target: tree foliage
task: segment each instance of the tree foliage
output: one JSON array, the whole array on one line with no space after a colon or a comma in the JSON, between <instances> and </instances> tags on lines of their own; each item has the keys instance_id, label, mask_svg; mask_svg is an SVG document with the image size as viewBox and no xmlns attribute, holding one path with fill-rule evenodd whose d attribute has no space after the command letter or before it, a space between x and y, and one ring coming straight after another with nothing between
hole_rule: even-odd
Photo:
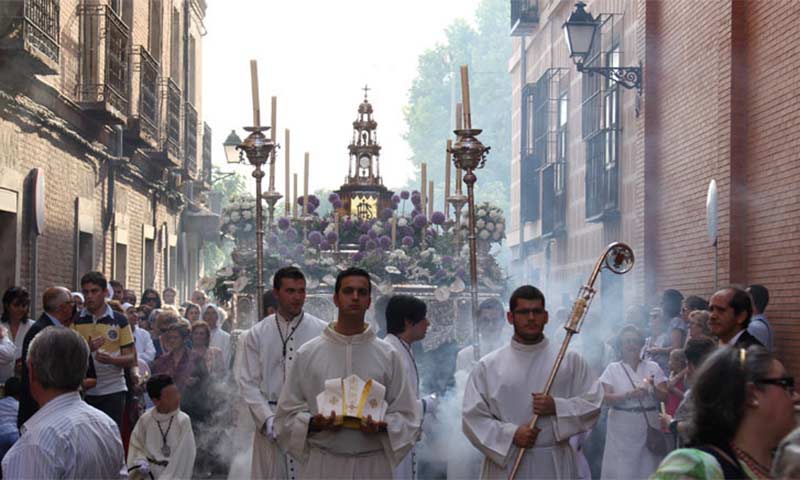
<instances>
[{"instance_id":1,"label":"tree foliage","mask_svg":"<svg viewBox=\"0 0 800 480\"><path fill-rule=\"evenodd\" d=\"M443 183L446 139L452 138L453 103L461 101L460 65L469 64L472 117L473 127L484 131L479 137L484 144L491 146L486 168L478 172L478 190L488 192L491 184L493 194L502 198L501 205L507 206L510 175L511 103L511 78L507 71L508 59L511 53L511 39L509 35L509 0L481 0L475 14L475 28L461 18L455 21L445 29L446 42L435 45L420 55L416 77L409 92L409 100L404 112L407 128L405 138L411 147L413 164L427 163L429 176L439 184Z\"/></svg>"}]
</instances>

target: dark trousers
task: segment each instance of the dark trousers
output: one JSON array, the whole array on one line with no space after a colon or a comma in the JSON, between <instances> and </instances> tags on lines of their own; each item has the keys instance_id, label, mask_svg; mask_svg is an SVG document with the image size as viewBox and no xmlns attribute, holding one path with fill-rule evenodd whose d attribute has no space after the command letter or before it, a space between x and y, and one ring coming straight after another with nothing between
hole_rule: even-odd
<instances>
[{"instance_id":1,"label":"dark trousers","mask_svg":"<svg viewBox=\"0 0 800 480\"><path fill-rule=\"evenodd\" d=\"M122 430L122 423L125 401L127 392L123 391L110 394L97 396L90 395L86 395L84 400L90 405L100 410L109 416L117 425L121 433Z\"/></svg>"}]
</instances>

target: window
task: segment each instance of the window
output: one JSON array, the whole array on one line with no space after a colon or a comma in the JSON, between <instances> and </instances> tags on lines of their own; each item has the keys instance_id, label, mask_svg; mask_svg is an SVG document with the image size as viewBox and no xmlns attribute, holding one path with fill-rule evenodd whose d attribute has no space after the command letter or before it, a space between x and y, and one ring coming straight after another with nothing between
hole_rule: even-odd
<instances>
[{"instance_id":1,"label":"window","mask_svg":"<svg viewBox=\"0 0 800 480\"><path fill-rule=\"evenodd\" d=\"M195 87L196 85L195 79L196 75L196 41L194 36L189 36L189 44L188 52L189 56L188 61L188 81L187 92L189 101L194 105L196 105Z\"/></svg>"},{"instance_id":2,"label":"window","mask_svg":"<svg viewBox=\"0 0 800 480\"><path fill-rule=\"evenodd\" d=\"M583 74L582 135L585 143L586 161L585 186L585 213L588 221L602 221L618 214L618 179L619 133L620 129L619 114L619 86L614 82L599 75ZM620 65L620 49L612 28L611 35L602 36L603 30L611 27L613 16L605 16L601 22L600 33L586 62L586 66L611 67Z\"/></svg>"},{"instance_id":3,"label":"window","mask_svg":"<svg viewBox=\"0 0 800 480\"><path fill-rule=\"evenodd\" d=\"M150 0L149 11L149 31L148 50L151 55L157 62L161 63L163 36L162 31L163 13L161 0Z\"/></svg>"},{"instance_id":4,"label":"window","mask_svg":"<svg viewBox=\"0 0 800 480\"><path fill-rule=\"evenodd\" d=\"M553 154L546 166L542 170L542 237L549 237L562 232L566 226L566 197L565 182L568 140L567 133L568 109L568 81L559 82L553 82L552 86L559 89L560 93L555 101L555 125L554 134L555 138Z\"/></svg>"},{"instance_id":5,"label":"window","mask_svg":"<svg viewBox=\"0 0 800 480\"><path fill-rule=\"evenodd\" d=\"M115 248L115 256L113 277L119 281L124 285L128 285L127 278L127 244L117 242Z\"/></svg>"},{"instance_id":6,"label":"window","mask_svg":"<svg viewBox=\"0 0 800 480\"><path fill-rule=\"evenodd\" d=\"M170 77L177 83L181 82L179 79L181 70L180 63L180 16L177 9L173 9L171 15L170 46Z\"/></svg>"},{"instance_id":7,"label":"window","mask_svg":"<svg viewBox=\"0 0 800 480\"><path fill-rule=\"evenodd\" d=\"M94 243L93 234L81 231L80 231L78 232L77 253L78 251L76 268L78 280L84 273L94 270Z\"/></svg>"},{"instance_id":8,"label":"window","mask_svg":"<svg viewBox=\"0 0 800 480\"><path fill-rule=\"evenodd\" d=\"M150 225L142 225L142 243L143 247L141 261L141 274L142 288L154 288L156 268L156 255L155 228Z\"/></svg>"},{"instance_id":9,"label":"window","mask_svg":"<svg viewBox=\"0 0 800 480\"><path fill-rule=\"evenodd\" d=\"M521 203L520 207L521 223L534 222L539 221L540 201L540 192L539 171L542 156L537 149L537 142L541 129L541 117L541 99L537 95L538 83L526 85L523 90L521 166L520 173L520 183Z\"/></svg>"},{"instance_id":10,"label":"window","mask_svg":"<svg viewBox=\"0 0 800 480\"><path fill-rule=\"evenodd\" d=\"M0 248L4 254L0 258L0 288L3 292L10 287L18 284L19 267L18 230L19 219L17 214L19 201L17 192L0 188Z\"/></svg>"}]
</instances>

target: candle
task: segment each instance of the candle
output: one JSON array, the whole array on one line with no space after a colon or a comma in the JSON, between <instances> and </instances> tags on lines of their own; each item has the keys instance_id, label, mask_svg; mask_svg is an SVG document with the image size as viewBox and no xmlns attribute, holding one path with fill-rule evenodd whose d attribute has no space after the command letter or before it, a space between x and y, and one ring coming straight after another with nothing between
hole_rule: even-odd
<instances>
[{"instance_id":1,"label":"candle","mask_svg":"<svg viewBox=\"0 0 800 480\"><path fill-rule=\"evenodd\" d=\"M277 97L272 95L271 100L271 139L274 145L276 141L277 129ZM275 159L276 151L274 147L271 153L271 155L269 174L269 191L275 191Z\"/></svg>"},{"instance_id":2,"label":"candle","mask_svg":"<svg viewBox=\"0 0 800 480\"><path fill-rule=\"evenodd\" d=\"M462 129L463 123L462 103L457 103L456 106L456 130L458 130Z\"/></svg>"},{"instance_id":3,"label":"candle","mask_svg":"<svg viewBox=\"0 0 800 480\"><path fill-rule=\"evenodd\" d=\"M287 218L290 214L291 203L290 198L290 130L285 128L285 190L286 194L285 205L285 215Z\"/></svg>"},{"instance_id":4,"label":"candle","mask_svg":"<svg viewBox=\"0 0 800 480\"><path fill-rule=\"evenodd\" d=\"M451 147L452 143L449 138L446 145L445 168L445 184L444 207L444 212L446 217L449 217L449 209L448 200L447 200L450 196L451 175L450 154L449 152Z\"/></svg>"},{"instance_id":5,"label":"candle","mask_svg":"<svg viewBox=\"0 0 800 480\"><path fill-rule=\"evenodd\" d=\"M470 94L469 91L468 66L463 64L460 68L461 78L462 94L463 110L464 126L467 130L471 128Z\"/></svg>"},{"instance_id":6,"label":"candle","mask_svg":"<svg viewBox=\"0 0 800 480\"><path fill-rule=\"evenodd\" d=\"M434 182L429 180L428 189L428 218L430 222L433 214L434 208Z\"/></svg>"},{"instance_id":7,"label":"candle","mask_svg":"<svg viewBox=\"0 0 800 480\"><path fill-rule=\"evenodd\" d=\"M338 252L339 238L338 239L339 231L339 217L340 215L338 211L334 213L334 230L337 236L337 238L335 242L334 243L334 250Z\"/></svg>"},{"instance_id":8,"label":"candle","mask_svg":"<svg viewBox=\"0 0 800 480\"><path fill-rule=\"evenodd\" d=\"M259 98L258 85L257 64L257 60L250 60L251 80L252 95L253 109L253 123L256 127L260 126L260 117Z\"/></svg>"},{"instance_id":9,"label":"candle","mask_svg":"<svg viewBox=\"0 0 800 480\"><path fill-rule=\"evenodd\" d=\"M392 249L393 251L396 247L397 225L397 219L396 212L392 218L391 227L391 241Z\"/></svg>"},{"instance_id":10,"label":"candle","mask_svg":"<svg viewBox=\"0 0 800 480\"><path fill-rule=\"evenodd\" d=\"M309 169L309 152L305 152L304 164L303 199L303 217L307 216L308 210L308 191Z\"/></svg>"},{"instance_id":11,"label":"candle","mask_svg":"<svg viewBox=\"0 0 800 480\"><path fill-rule=\"evenodd\" d=\"M298 175L296 172L293 176L294 195L291 198L292 210L293 214L293 218L297 218L298 214L298 210L297 199L299 195L298 188Z\"/></svg>"},{"instance_id":12,"label":"candle","mask_svg":"<svg viewBox=\"0 0 800 480\"><path fill-rule=\"evenodd\" d=\"M462 195L462 176L461 169L457 164L456 173L456 195ZM462 129L462 122L463 118L462 113L462 104L457 102L456 107L456 130Z\"/></svg>"},{"instance_id":13,"label":"candle","mask_svg":"<svg viewBox=\"0 0 800 480\"><path fill-rule=\"evenodd\" d=\"M421 162L421 174L420 203L420 213L425 215L427 203L426 193L427 187L427 166L425 162Z\"/></svg>"}]
</instances>

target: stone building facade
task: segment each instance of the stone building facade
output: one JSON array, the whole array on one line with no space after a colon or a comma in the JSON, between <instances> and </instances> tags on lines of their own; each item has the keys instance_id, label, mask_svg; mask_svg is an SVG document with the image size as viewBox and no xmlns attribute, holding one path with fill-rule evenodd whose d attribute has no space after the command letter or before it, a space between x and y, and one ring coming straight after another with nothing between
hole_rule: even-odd
<instances>
[{"instance_id":1,"label":"stone building facade","mask_svg":"<svg viewBox=\"0 0 800 480\"><path fill-rule=\"evenodd\" d=\"M211 129L202 121L201 66L205 0L99 0L91 2L72 0L13 0L0 6L0 267L0 291L14 284L32 288L38 301L45 287L58 284L77 290L80 275L95 268L139 293L145 288L178 287L182 299L190 293L201 274L202 245L218 233L218 218L204 207L204 192L210 188L211 158ZM36 184L44 184L43 192L37 191Z\"/></svg>"},{"instance_id":2,"label":"stone building facade","mask_svg":"<svg viewBox=\"0 0 800 480\"><path fill-rule=\"evenodd\" d=\"M561 27L575 7L567 0L511 0L514 49L509 65L514 87L511 227L508 236L512 251L515 280L543 284L556 303L569 303L607 243L618 240L631 244L637 256L636 268L624 277L602 276L593 311L621 323L626 305L657 304L658 293L667 287L708 297L715 287L714 250L706 229L706 195L712 178L718 186L718 285L760 283L770 288L771 298L767 313L775 329L778 353L793 371L800 371L799 338L795 327L800 317L793 305L800 279L791 273L800 265L800 199L796 187L800 172L797 154L800 135L800 102L791 72L798 71L800 48L796 41L800 12L783 8L768 0L717 0L706 2L666 2L658 0L587 0L587 10L602 21L591 66L642 66L643 91L622 89L600 76L578 73L569 57Z\"/></svg>"}]
</instances>

